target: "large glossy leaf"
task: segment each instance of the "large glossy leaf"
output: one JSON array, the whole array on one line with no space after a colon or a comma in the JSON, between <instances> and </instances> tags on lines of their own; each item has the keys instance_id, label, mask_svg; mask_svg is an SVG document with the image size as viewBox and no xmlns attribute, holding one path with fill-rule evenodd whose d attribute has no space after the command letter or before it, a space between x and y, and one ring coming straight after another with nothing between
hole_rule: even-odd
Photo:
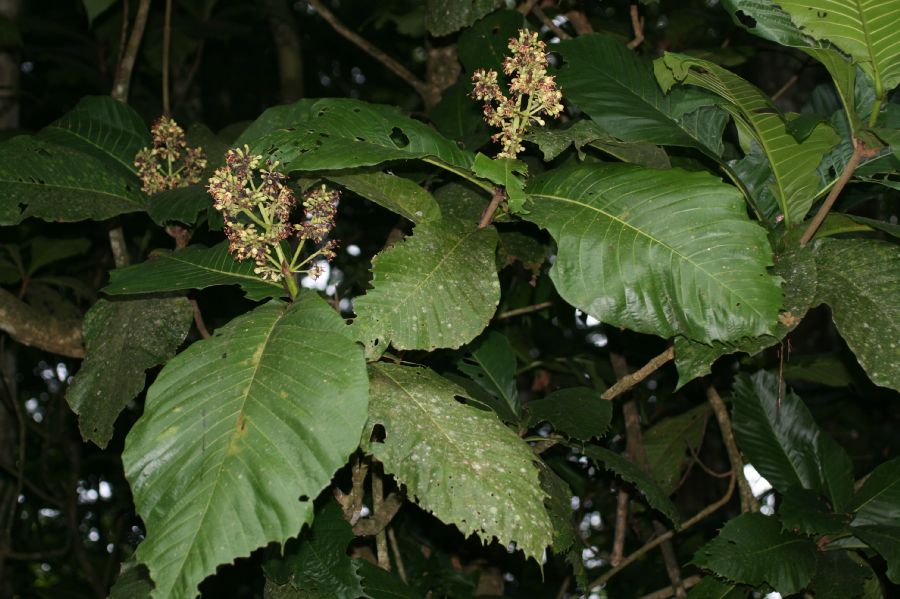
<instances>
[{"instance_id":1,"label":"large glossy leaf","mask_svg":"<svg viewBox=\"0 0 900 599\"><path fill-rule=\"evenodd\" d=\"M521 410L516 383L516 356L508 339L498 332L492 331L471 347L471 351L463 358L457 362L458 369L469 377L493 399L491 406L504 421L517 422Z\"/></svg>"},{"instance_id":2,"label":"large glossy leaf","mask_svg":"<svg viewBox=\"0 0 900 599\"><path fill-rule=\"evenodd\" d=\"M676 526L680 521L680 516L676 507L671 501L668 496L649 475L645 473L633 463L624 457L610 450L593 445L587 445L581 450L585 455L607 470L613 472L624 480L632 484L643 494L650 506L662 513Z\"/></svg>"},{"instance_id":3,"label":"large glossy leaf","mask_svg":"<svg viewBox=\"0 0 900 599\"><path fill-rule=\"evenodd\" d=\"M838 143L839 138L827 124L820 122L803 142L799 143L787 129L786 121L774 107L770 99L756 87L733 73L711 62L684 55L667 53L655 63L657 78L664 89L669 90L678 82L700 87L718 94L726 101L721 105L731 114L740 130L751 134L763 150L770 163L773 175L772 191L778 201L787 227L802 221L812 204L821 185L816 169L827 152Z\"/></svg>"},{"instance_id":4,"label":"large glossy leaf","mask_svg":"<svg viewBox=\"0 0 900 599\"><path fill-rule=\"evenodd\" d=\"M728 521L720 531L718 536L698 550L695 554L692 563L727 579L756 586L767 584L782 594L790 594L798 591L807 585L815 573L817 552L815 543L807 538L787 531L783 531L777 519L757 513L746 513Z\"/></svg>"},{"instance_id":5,"label":"large glossy leaf","mask_svg":"<svg viewBox=\"0 0 900 599\"><path fill-rule=\"evenodd\" d=\"M156 584L152 597L195 597L198 583L219 566L270 542L284 543L313 518L313 500L357 446L367 411L368 386L362 350L345 335L346 325L327 303L310 293L288 306L272 301L218 329L213 337L195 343L166 365L148 392L144 413L127 437L122 461L148 535L137 549L138 560L147 565Z\"/></svg>"},{"instance_id":6,"label":"large glossy leaf","mask_svg":"<svg viewBox=\"0 0 900 599\"><path fill-rule=\"evenodd\" d=\"M101 220L125 213L145 210L147 198L140 190L140 183L136 176L118 167L109 159L28 136L19 136L0 143L0 225L16 224L25 218L32 217L55 221Z\"/></svg>"},{"instance_id":7,"label":"large glossy leaf","mask_svg":"<svg viewBox=\"0 0 900 599\"><path fill-rule=\"evenodd\" d=\"M427 190L408 179L385 172L353 172L342 174L329 174L327 178L348 189L415 223L439 219L441 215L439 206Z\"/></svg>"},{"instance_id":8,"label":"large glossy leaf","mask_svg":"<svg viewBox=\"0 0 900 599\"><path fill-rule=\"evenodd\" d=\"M795 487L782 494L782 499L778 507L778 516L784 528L810 536L833 535L840 535L846 532L850 521L850 516L834 512L815 491Z\"/></svg>"},{"instance_id":9,"label":"large glossy leaf","mask_svg":"<svg viewBox=\"0 0 900 599\"><path fill-rule=\"evenodd\" d=\"M279 129L285 129L310 118L312 114L312 107L317 100L311 99L302 99L291 104L275 106L267 109L252 123L246 127L234 142L234 147L241 147L246 144L252 144L264 136Z\"/></svg>"},{"instance_id":10,"label":"large glossy leaf","mask_svg":"<svg viewBox=\"0 0 900 599\"><path fill-rule=\"evenodd\" d=\"M852 509L855 513L853 526L868 525L887 525L900 523L900 458L895 458L877 466L866 479L853 501Z\"/></svg>"},{"instance_id":11,"label":"large glossy leaf","mask_svg":"<svg viewBox=\"0 0 900 599\"><path fill-rule=\"evenodd\" d=\"M712 106L719 101L715 96L694 90L679 90L665 95L655 80L651 62L639 57L618 39L605 34L591 34L560 43L558 49L566 62L559 74L559 82L565 96L580 107L609 133L624 141L691 147L697 149L718 161L723 149L721 137L727 118L725 114ZM702 118L687 119L683 117L702 108Z\"/></svg>"},{"instance_id":12,"label":"large glossy leaf","mask_svg":"<svg viewBox=\"0 0 900 599\"><path fill-rule=\"evenodd\" d=\"M900 391L900 282L900 245L869 239L825 239L816 242L815 255L818 271L817 300L829 304L836 327L872 381L879 385Z\"/></svg>"},{"instance_id":13,"label":"large glossy leaf","mask_svg":"<svg viewBox=\"0 0 900 599\"><path fill-rule=\"evenodd\" d=\"M603 436L608 429L612 416L612 402L602 400L598 391L587 387L574 387L555 391L541 399L529 401L526 406L527 417L526 424L532 427L543 422L549 422L557 432L563 433L570 438L585 441Z\"/></svg>"},{"instance_id":14,"label":"large glossy leaf","mask_svg":"<svg viewBox=\"0 0 900 599\"><path fill-rule=\"evenodd\" d=\"M434 349L440 347L457 348L475 338L488 324L499 301L499 284L494 259L497 237L494 228L478 229L474 225L446 217L441 220L417 225L412 236L379 254L374 260L372 288L353 302L357 317L353 325L361 330L361 338L389 340L398 349Z\"/></svg>"},{"instance_id":15,"label":"large glossy leaf","mask_svg":"<svg viewBox=\"0 0 900 599\"><path fill-rule=\"evenodd\" d=\"M251 147L254 153L267 155L278 162L284 172L326 170L335 170L374 165L393 160L431 158L456 169L469 169L475 156L459 148L455 142L444 137L425 124L399 114L395 110L350 99L324 99L316 102L310 109L311 115L308 119L286 128L276 130L256 140Z\"/></svg>"},{"instance_id":16,"label":"large glossy leaf","mask_svg":"<svg viewBox=\"0 0 900 599\"><path fill-rule=\"evenodd\" d=\"M720 357L737 352L744 352L752 356L777 343L798 325L814 302L816 290L816 269L815 260L810 249L797 246L793 246L776 255L773 273L783 280L784 307L779 316L778 323L771 334L737 340L732 342L713 342L709 344L696 342L682 337L676 337L674 342L675 352L675 361L679 376L677 387L679 388L696 378L709 374L713 363Z\"/></svg>"},{"instance_id":17,"label":"large glossy leaf","mask_svg":"<svg viewBox=\"0 0 900 599\"><path fill-rule=\"evenodd\" d=\"M426 0L426 26L430 34L437 36L447 35L470 25L474 22L502 5L503 0Z\"/></svg>"},{"instance_id":18,"label":"large glossy leaf","mask_svg":"<svg viewBox=\"0 0 900 599\"><path fill-rule=\"evenodd\" d=\"M223 242L211 248L199 245L190 246L184 250L152 258L142 263L110 271L110 283L102 291L110 295L143 294L201 289L218 285L240 285L249 299L256 300L287 295L280 285L264 281L253 272L254 263L250 261L237 262L228 251L228 242Z\"/></svg>"},{"instance_id":19,"label":"large glossy leaf","mask_svg":"<svg viewBox=\"0 0 900 599\"><path fill-rule=\"evenodd\" d=\"M827 39L853 58L874 81L879 96L894 88L900 81L900 30L896 25L900 17L900 5L889 0L779 0L778 4L790 14L792 20L807 33L817 38Z\"/></svg>"},{"instance_id":20,"label":"large glossy leaf","mask_svg":"<svg viewBox=\"0 0 900 599\"><path fill-rule=\"evenodd\" d=\"M363 444L408 491L421 506L445 522L454 524L467 536L476 532L486 544L495 536L502 544L514 543L527 556L540 560L542 551L554 541L554 529L544 504L546 497L541 485L533 451L492 413L459 403L454 397L465 395L463 390L427 368L411 367L380 362L370 366L371 393L369 419L362 438ZM384 427L384 442L369 441L376 424Z\"/></svg>"},{"instance_id":21,"label":"large glossy leaf","mask_svg":"<svg viewBox=\"0 0 900 599\"><path fill-rule=\"evenodd\" d=\"M568 302L605 323L666 337L681 335L703 342L767 334L774 328L782 299L777 279L765 273L772 254L763 229L748 219L738 190L705 173L692 173L677 169L659 171L621 164L592 164L553 170L535 179L527 189L530 196L528 219L547 229L558 243L558 254L550 274L561 296Z\"/></svg>"},{"instance_id":22,"label":"large glossy leaf","mask_svg":"<svg viewBox=\"0 0 900 599\"><path fill-rule=\"evenodd\" d=\"M172 358L190 329L193 313L192 307L186 298L154 298L117 301L99 300L84 317L83 330L86 349L86 357L66 393L66 399L73 412L79 415L79 425L83 438L92 441L103 449L112 436L115 421L122 409L144 389L145 371Z\"/></svg>"},{"instance_id":23,"label":"large glossy leaf","mask_svg":"<svg viewBox=\"0 0 900 599\"><path fill-rule=\"evenodd\" d=\"M794 488L803 488L819 492L828 497L835 509L839 511L847 507L853 495L853 471L849 456L829 436L819 429L808 409L799 397L790 391L783 392L779 402L779 381L776 375L765 371L760 371L751 376L739 374L734 386L734 431L739 447L760 474L782 493Z\"/></svg>"},{"instance_id":24,"label":"large glossy leaf","mask_svg":"<svg viewBox=\"0 0 900 599\"><path fill-rule=\"evenodd\" d=\"M702 444L709 413L709 404L702 404L684 413L665 419L646 430L643 438L649 469L654 479L667 494L674 492L686 466L690 463Z\"/></svg>"},{"instance_id":25,"label":"large glossy leaf","mask_svg":"<svg viewBox=\"0 0 900 599\"><path fill-rule=\"evenodd\" d=\"M289 542L282 557L267 561L263 567L269 579L281 584L287 584L295 590L294 597L309 598L357 599L365 595L358 572L359 562L348 555L348 547L354 537L350 524L344 518L340 507L335 501L329 501L322 509L317 510L312 527L296 541Z\"/></svg>"}]
</instances>

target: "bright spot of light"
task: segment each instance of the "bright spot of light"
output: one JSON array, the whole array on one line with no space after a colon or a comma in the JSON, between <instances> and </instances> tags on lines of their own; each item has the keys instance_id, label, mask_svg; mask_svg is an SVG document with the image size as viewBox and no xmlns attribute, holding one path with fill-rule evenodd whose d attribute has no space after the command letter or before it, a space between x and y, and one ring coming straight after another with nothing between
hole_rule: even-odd
<instances>
[{"instance_id":1,"label":"bright spot of light","mask_svg":"<svg viewBox=\"0 0 900 599\"><path fill-rule=\"evenodd\" d=\"M93 542L95 542L99 541L100 537L99 532L96 528L91 528L88 534L88 539Z\"/></svg>"},{"instance_id":2,"label":"bright spot of light","mask_svg":"<svg viewBox=\"0 0 900 599\"><path fill-rule=\"evenodd\" d=\"M587 341L596 347L600 348L605 347L608 343L608 339L606 335L602 333L598 332L587 334L586 339Z\"/></svg>"},{"instance_id":3,"label":"bright spot of light","mask_svg":"<svg viewBox=\"0 0 900 599\"><path fill-rule=\"evenodd\" d=\"M765 595L763 599L782 599L782 595L780 593L776 592L772 592Z\"/></svg>"},{"instance_id":4,"label":"bright spot of light","mask_svg":"<svg viewBox=\"0 0 900 599\"><path fill-rule=\"evenodd\" d=\"M324 260L316 261L321 270L321 275L315 278L308 276L304 276L300 283L302 287L310 289L315 289L320 291L324 291L328 285L328 282L331 268L328 262Z\"/></svg>"},{"instance_id":5,"label":"bright spot of light","mask_svg":"<svg viewBox=\"0 0 900 599\"><path fill-rule=\"evenodd\" d=\"M754 497L759 498L773 488L769 482L759 474L757 470L750 464L746 464L744 467L744 475L750 486Z\"/></svg>"},{"instance_id":6,"label":"bright spot of light","mask_svg":"<svg viewBox=\"0 0 900 599\"><path fill-rule=\"evenodd\" d=\"M355 257L360 255L361 251L360 247L354 244L346 246L346 250L349 255Z\"/></svg>"},{"instance_id":7,"label":"bright spot of light","mask_svg":"<svg viewBox=\"0 0 900 599\"><path fill-rule=\"evenodd\" d=\"M61 362L56 365L56 373L57 377L60 382L65 382L68 377L68 373L67 366Z\"/></svg>"},{"instance_id":8,"label":"bright spot of light","mask_svg":"<svg viewBox=\"0 0 900 599\"><path fill-rule=\"evenodd\" d=\"M109 499L112 495L111 485L106 481L100 481L98 487L100 497L104 499Z\"/></svg>"}]
</instances>

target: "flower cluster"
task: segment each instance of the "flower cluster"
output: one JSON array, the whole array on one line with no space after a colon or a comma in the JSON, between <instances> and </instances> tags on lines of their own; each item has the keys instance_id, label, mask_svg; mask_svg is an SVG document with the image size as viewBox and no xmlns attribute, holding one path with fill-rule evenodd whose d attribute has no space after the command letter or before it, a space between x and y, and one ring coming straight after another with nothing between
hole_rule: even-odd
<instances>
[{"instance_id":1,"label":"flower cluster","mask_svg":"<svg viewBox=\"0 0 900 599\"><path fill-rule=\"evenodd\" d=\"M147 193L153 194L183 186L200 183L202 171L207 167L207 158L200 147L192 148L187 146L184 131L173 119L163 116L152 125L151 129L153 148L144 148L136 155L134 163L143 184L142 189Z\"/></svg>"},{"instance_id":2,"label":"flower cluster","mask_svg":"<svg viewBox=\"0 0 900 599\"><path fill-rule=\"evenodd\" d=\"M222 213L231 253L240 261L251 259L256 263L255 272L265 280L284 281L292 295L296 294L295 273L305 273L315 278L321 274L321 268L313 260L318 257L329 261L335 257L336 241L326 239L333 227L339 196L337 191L329 191L325 185L312 189L304 194L303 205L305 216L303 223L291 224L291 216L297 201L293 191L285 184L286 176L276 171L277 163L263 162L262 156L250 155L248 146L227 151L224 166L216 170L209 180L208 189L214 200L214 207ZM321 247L301 260L302 251L307 240ZM293 237L299 240L290 260L285 252L289 247L288 240Z\"/></svg>"},{"instance_id":3,"label":"flower cluster","mask_svg":"<svg viewBox=\"0 0 900 599\"><path fill-rule=\"evenodd\" d=\"M477 69L472 76L474 87L471 96L484 102L484 119L490 125L501 130L491 138L503 147L498 157L514 158L523 150L522 141L527 130L533 123L543 127L545 123L541 115L557 118L564 108L561 103L562 95L556 84L555 77L546 73L548 64L544 43L538 39L538 33L522 29L516 38L509 39L508 47L512 54L503 61L504 73L512 77L509 86L509 96L504 94L498 82L498 73L493 70Z\"/></svg>"}]
</instances>

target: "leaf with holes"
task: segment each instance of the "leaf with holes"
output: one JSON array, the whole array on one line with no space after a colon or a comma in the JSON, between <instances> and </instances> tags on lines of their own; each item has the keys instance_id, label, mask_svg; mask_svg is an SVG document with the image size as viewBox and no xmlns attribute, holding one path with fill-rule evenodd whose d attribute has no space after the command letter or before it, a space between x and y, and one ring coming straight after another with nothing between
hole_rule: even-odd
<instances>
[{"instance_id":1,"label":"leaf with holes","mask_svg":"<svg viewBox=\"0 0 900 599\"><path fill-rule=\"evenodd\" d=\"M240 285L249 299L254 300L285 296L286 292L280 285L262 280L253 272L254 263L250 261L237 262L228 251L227 241L210 248L199 245L189 246L183 250L151 258L142 263L110 271L110 282L101 292L111 295L147 294L201 289L218 285Z\"/></svg>"},{"instance_id":2,"label":"leaf with holes","mask_svg":"<svg viewBox=\"0 0 900 599\"><path fill-rule=\"evenodd\" d=\"M135 552L139 561L147 565L155 584L152 597L194 597L199 583L221 564L231 562L270 542L283 543L313 519L313 501L357 446L367 411L368 385L362 351L346 334L346 325L327 303L313 294L303 294L290 307L275 301L261 306L218 329L213 337L196 342L166 365L148 392L144 413L127 437L122 461L148 535Z\"/></svg>"},{"instance_id":3,"label":"leaf with holes","mask_svg":"<svg viewBox=\"0 0 900 599\"><path fill-rule=\"evenodd\" d=\"M771 333L782 303L778 279L767 274L766 267L771 264L771 250L763 229L748 219L738 190L705 173L670 169L661 171L621 164L589 164L552 170L534 179L529 186L528 219L549 231L558 244L557 258L549 274L563 299L602 322L664 337L682 335L698 341L728 340Z\"/></svg>"},{"instance_id":4,"label":"leaf with holes","mask_svg":"<svg viewBox=\"0 0 900 599\"><path fill-rule=\"evenodd\" d=\"M778 519L755 513L746 513L728 521L720 531L717 537L702 547L695 553L692 563L731 581L757 586L767 584L782 594L790 594L798 591L807 585L815 574L817 550L814 541L802 536L782 530Z\"/></svg>"},{"instance_id":5,"label":"leaf with holes","mask_svg":"<svg viewBox=\"0 0 900 599\"><path fill-rule=\"evenodd\" d=\"M117 301L99 300L86 315L82 326L87 354L66 393L66 399L73 412L79 415L79 425L82 437L104 448L112 436L115 421L122 409L144 389L146 370L170 360L186 336L192 323L193 309L186 298L154 298Z\"/></svg>"},{"instance_id":6,"label":"leaf with holes","mask_svg":"<svg viewBox=\"0 0 900 599\"><path fill-rule=\"evenodd\" d=\"M467 536L476 532L486 544L495 536L504 546L514 542L527 556L539 560L545 548L553 544L555 532L544 504L546 497L541 485L533 451L492 413L456 402L455 396L463 395L465 391L428 369L380 362L370 365L371 388L369 418L361 442L407 490L420 506L445 522L454 524ZM371 441L373 429L379 425L384 429L384 442Z\"/></svg>"},{"instance_id":7,"label":"leaf with holes","mask_svg":"<svg viewBox=\"0 0 900 599\"><path fill-rule=\"evenodd\" d=\"M456 348L472 340L487 326L499 301L499 285L494 256L498 236L493 228L477 229L475 225L446 217L439 221L423 223L416 226L412 236L377 255L374 260L372 288L353 302L357 317L354 326L360 330L360 338L388 340L397 349L433 349L441 347Z\"/></svg>"},{"instance_id":8,"label":"leaf with holes","mask_svg":"<svg viewBox=\"0 0 900 599\"><path fill-rule=\"evenodd\" d=\"M879 385L900 391L900 266L900 245L869 239L824 239L816 242L814 252L818 271L817 300L829 305L836 327L872 381Z\"/></svg>"}]
</instances>

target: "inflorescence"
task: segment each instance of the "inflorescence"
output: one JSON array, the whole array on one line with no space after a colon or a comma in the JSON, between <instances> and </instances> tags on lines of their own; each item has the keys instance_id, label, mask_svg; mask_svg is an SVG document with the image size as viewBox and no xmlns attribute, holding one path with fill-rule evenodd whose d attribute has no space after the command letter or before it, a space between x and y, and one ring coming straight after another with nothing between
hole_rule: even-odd
<instances>
[{"instance_id":1,"label":"inflorescence","mask_svg":"<svg viewBox=\"0 0 900 599\"><path fill-rule=\"evenodd\" d=\"M484 101L484 117L487 124L502 129L491 138L502 145L502 150L497 157L514 158L525 149L522 145L525 133L533 123L543 127L545 123L541 115L557 118L563 110L561 91L557 88L555 77L547 74L548 63L544 42L539 40L537 32L521 29L517 38L511 38L508 45L511 55L504 60L503 69L505 74L512 76L509 86L509 96L504 94L498 82L498 73L493 70L477 69L472 78L474 85L472 95L475 99Z\"/></svg>"},{"instance_id":2,"label":"inflorescence","mask_svg":"<svg viewBox=\"0 0 900 599\"><path fill-rule=\"evenodd\" d=\"M277 163L263 162L263 157L249 154L249 147L228 150L225 156L225 166L218 168L209 180L208 190L214 200L214 207L222 213L231 253L240 261L251 259L256 262L255 272L267 281L285 281L292 296L296 294L295 274L304 273L314 278L323 274L317 258L329 261L334 258L337 242L325 239L333 228L340 192L329 190L324 184L309 190L303 195L304 222L292 225L290 218L297 201L293 191L285 184L286 176L276 171ZM299 242L291 258L287 258L288 245L282 243L292 237L298 238ZM306 240L320 246L316 251L300 259Z\"/></svg>"},{"instance_id":3,"label":"inflorescence","mask_svg":"<svg viewBox=\"0 0 900 599\"><path fill-rule=\"evenodd\" d=\"M187 146L184 131L173 119L163 116L152 125L151 130L153 144L152 148L144 148L136 155L134 163L143 184L142 189L145 193L153 194L183 186L199 183L203 171L207 165L206 155L200 147L192 148Z\"/></svg>"}]
</instances>

